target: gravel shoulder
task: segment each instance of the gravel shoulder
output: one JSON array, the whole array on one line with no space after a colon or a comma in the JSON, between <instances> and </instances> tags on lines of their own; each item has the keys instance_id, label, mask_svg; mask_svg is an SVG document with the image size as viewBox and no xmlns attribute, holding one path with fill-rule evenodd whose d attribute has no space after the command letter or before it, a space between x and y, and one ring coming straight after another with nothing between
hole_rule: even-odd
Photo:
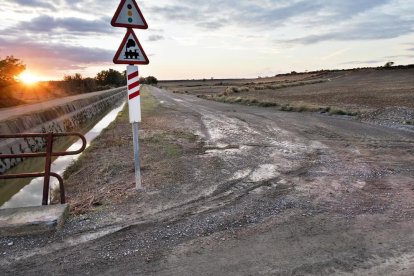
<instances>
[{"instance_id":1,"label":"gravel shoulder","mask_svg":"<svg viewBox=\"0 0 414 276\"><path fill-rule=\"evenodd\" d=\"M224 104L146 86L144 90L144 121L141 126L142 174L145 192L138 193L134 190L131 127L124 112L91 146L78 165L73 166L66 182L73 215L62 231L49 236L0 238L0 271L2 275L29 275L42 273L48 275L85 274L96 275L316 275L412 275L414 268L414 204L412 200L414 193L414 132L363 123L343 117L312 113L281 112L276 108Z\"/></svg>"}]
</instances>

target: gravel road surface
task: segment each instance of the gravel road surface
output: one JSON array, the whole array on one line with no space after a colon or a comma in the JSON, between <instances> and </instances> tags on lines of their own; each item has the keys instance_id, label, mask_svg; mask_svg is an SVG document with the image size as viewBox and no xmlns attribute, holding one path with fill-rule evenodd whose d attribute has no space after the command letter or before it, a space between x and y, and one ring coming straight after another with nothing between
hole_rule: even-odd
<instances>
[{"instance_id":1,"label":"gravel road surface","mask_svg":"<svg viewBox=\"0 0 414 276\"><path fill-rule=\"evenodd\" d=\"M126 207L109 209L75 218L68 223L62 233L46 237L0 238L0 275L32 275L41 273L47 275L306 275L414 275L414 131L388 128L359 122L343 116L339 117L313 113L286 113L275 109L226 104L204 100L193 96L171 93L157 88L147 87L160 103L159 111L168 114L167 123L197 135L202 147L200 151L189 153L172 165L174 173L163 179L164 186L151 187ZM143 175L149 174L147 167Z\"/></svg>"}]
</instances>

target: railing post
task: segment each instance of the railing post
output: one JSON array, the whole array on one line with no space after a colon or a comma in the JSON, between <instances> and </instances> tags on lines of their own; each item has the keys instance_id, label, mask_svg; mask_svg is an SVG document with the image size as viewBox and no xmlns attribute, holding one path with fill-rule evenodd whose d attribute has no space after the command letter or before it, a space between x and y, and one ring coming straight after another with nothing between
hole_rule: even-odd
<instances>
[{"instance_id":1,"label":"railing post","mask_svg":"<svg viewBox=\"0 0 414 276\"><path fill-rule=\"evenodd\" d=\"M31 178L44 177L42 205L48 205L49 201L50 179L51 176L58 179L61 195L61 204L65 203L65 193L62 176L52 172L51 171L52 158L60 156L75 155L82 153L85 149L87 145L86 137L79 133L26 133L24 134L8 134L6 135L0 134L0 139L26 138L37 137L43 137L46 141L46 152L11 154L4 154L0 153L0 158L24 158L45 157L45 170L43 172L12 174L0 174L0 179L8 179ZM65 136L78 136L82 142L81 148L75 151L66 152L53 152L53 137L63 137Z\"/></svg>"},{"instance_id":2,"label":"railing post","mask_svg":"<svg viewBox=\"0 0 414 276\"><path fill-rule=\"evenodd\" d=\"M52 153L53 149L53 133L48 133L47 138L46 151L45 172L43 190L43 194L42 205L48 205L49 195L50 172L51 170Z\"/></svg>"}]
</instances>

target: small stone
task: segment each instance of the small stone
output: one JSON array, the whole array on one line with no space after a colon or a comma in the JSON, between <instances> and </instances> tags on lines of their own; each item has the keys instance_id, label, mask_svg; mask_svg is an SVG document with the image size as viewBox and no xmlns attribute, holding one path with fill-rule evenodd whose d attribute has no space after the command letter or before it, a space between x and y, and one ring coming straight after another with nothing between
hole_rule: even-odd
<instances>
[{"instance_id":1,"label":"small stone","mask_svg":"<svg viewBox=\"0 0 414 276\"><path fill-rule=\"evenodd\" d=\"M13 242L9 242L8 245L9 246L13 246L15 244Z\"/></svg>"}]
</instances>

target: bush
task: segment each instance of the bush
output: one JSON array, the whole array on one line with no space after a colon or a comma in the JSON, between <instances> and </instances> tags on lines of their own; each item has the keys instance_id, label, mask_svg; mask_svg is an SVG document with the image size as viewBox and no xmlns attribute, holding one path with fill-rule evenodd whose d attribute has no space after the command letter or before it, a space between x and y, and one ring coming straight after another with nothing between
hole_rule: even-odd
<instances>
[{"instance_id":1,"label":"bush","mask_svg":"<svg viewBox=\"0 0 414 276\"><path fill-rule=\"evenodd\" d=\"M157 78L153 76L149 76L145 78L141 77L140 80L140 82L141 84L156 85L158 82Z\"/></svg>"},{"instance_id":2,"label":"bush","mask_svg":"<svg viewBox=\"0 0 414 276\"><path fill-rule=\"evenodd\" d=\"M12 56L8 56L4 59L0 61L0 87L4 87L16 83L16 81L15 77L19 75L21 73L26 69L26 67L19 59L15 58Z\"/></svg>"},{"instance_id":3,"label":"bush","mask_svg":"<svg viewBox=\"0 0 414 276\"><path fill-rule=\"evenodd\" d=\"M95 78L98 84L102 86L104 86L108 85L117 87L121 86L126 85L126 73L125 71L122 73L118 71L111 69L107 70L103 70L97 74Z\"/></svg>"}]
</instances>

